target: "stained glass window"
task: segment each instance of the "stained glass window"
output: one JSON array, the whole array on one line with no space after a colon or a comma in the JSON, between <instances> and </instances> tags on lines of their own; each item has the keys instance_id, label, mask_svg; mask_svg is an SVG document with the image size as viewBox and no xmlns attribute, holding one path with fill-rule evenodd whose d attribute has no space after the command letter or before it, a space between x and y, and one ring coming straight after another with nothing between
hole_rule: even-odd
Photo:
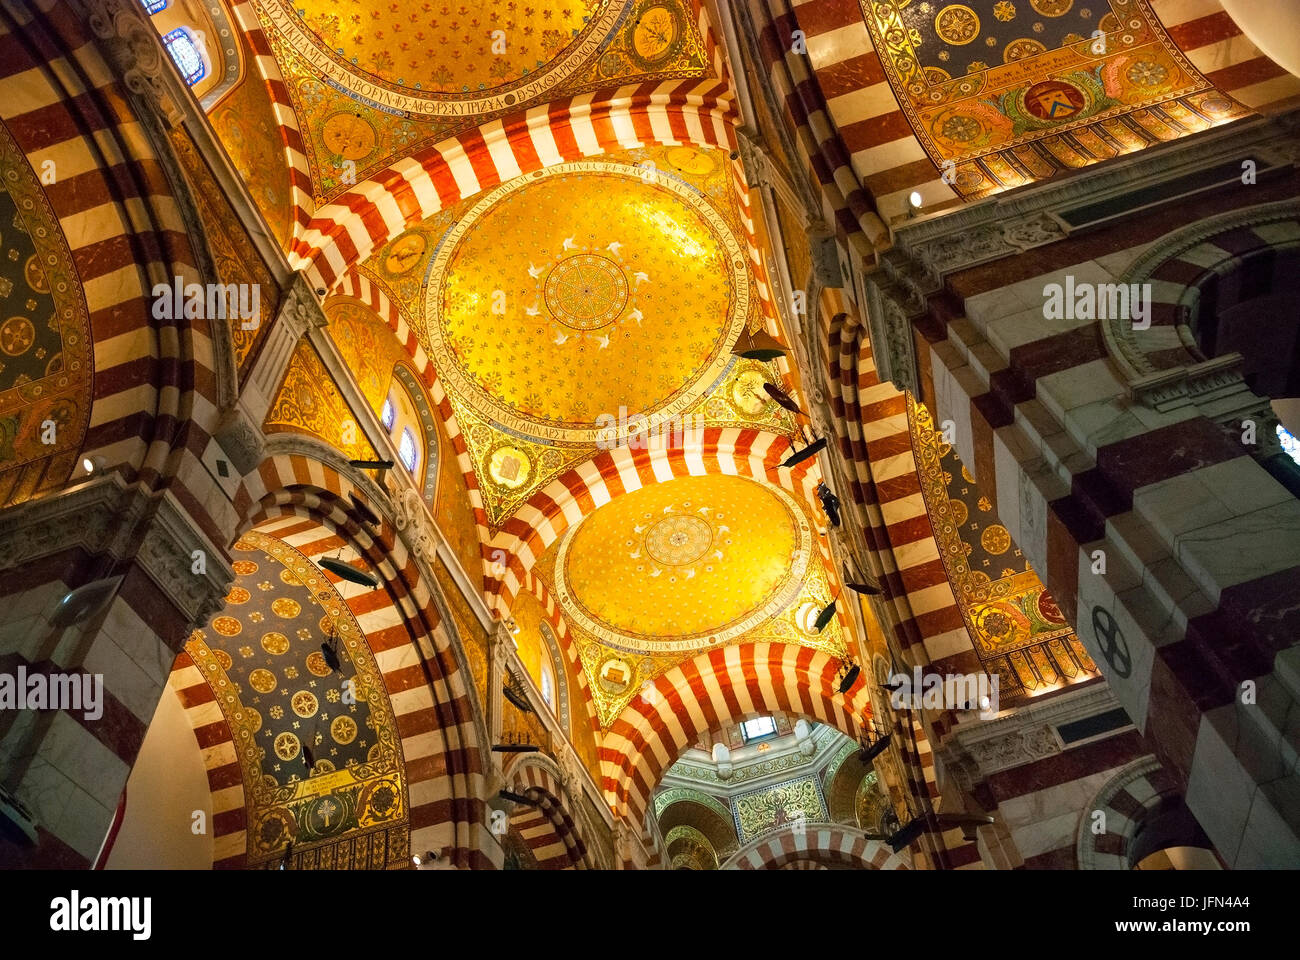
<instances>
[{"instance_id":1,"label":"stained glass window","mask_svg":"<svg viewBox=\"0 0 1300 960\"><path fill-rule=\"evenodd\" d=\"M554 709L553 690L553 686L550 671L543 667L541 674L541 692L543 699L547 705Z\"/></svg>"},{"instance_id":2,"label":"stained glass window","mask_svg":"<svg viewBox=\"0 0 1300 960\"><path fill-rule=\"evenodd\" d=\"M390 397L386 398L382 409L381 418L383 424L385 428L391 431L395 418L395 409Z\"/></svg>"},{"instance_id":3,"label":"stained glass window","mask_svg":"<svg viewBox=\"0 0 1300 960\"><path fill-rule=\"evenodd\" d=\"M411 474L415 472L417 460L417 448L414 435L409 427L403 430L399 443L399 454L403 463Z\"/></svg>"},{"instance_id":4,"label":"stained glass window","mask_svg":"<svg viewBox=\"0 0 1300 960\"><path fill-rule=\"evenodd\" d=\"M142 0L145 10L150 15L158 14L168 6L169 0Z\"/></svg>"},{"instance_id":5,"label":"stained glass window","mask_svg":"<svg viewBox=\"0 0 1300 960\"><path fill-rule=\"evenodd\" d=\"M1300 440L1279 424L1275 430L1283 450L1286 453L1298 464L1300 464Z\"/></svg>"},{"instance_id":6,"label":"stained glass window","mask_svg":"<svg viewBox=\"0 0 1300 960\"><path fill-rule=\"evenodd\" d=\"M203 60L193 35L185 28L178 28L165 35L163 41L168 52L177 65L186 83L192 86L204 77L206 70Z\"/></svg>"}]
</instances>

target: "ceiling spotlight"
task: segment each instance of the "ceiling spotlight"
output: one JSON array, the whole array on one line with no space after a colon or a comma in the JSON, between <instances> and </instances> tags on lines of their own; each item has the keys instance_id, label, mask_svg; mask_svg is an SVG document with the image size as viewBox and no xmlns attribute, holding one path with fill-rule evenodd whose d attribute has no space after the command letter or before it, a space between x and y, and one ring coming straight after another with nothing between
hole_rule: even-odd
<instances>
[{"instance_id":1,"label":"ceiling spotlight","mask_svg":"<svg viewBox=\"0 0 1300 960\"><path fill-rule=\"evenodd\" d=\"M859 753L859 759L862 764L869 764L881 753L889 746L892 738L890 734L886 734L872 742L868 742Z\"/></svg>"},{"instance_id":2,"label":"ceiling spotlight","mask_svg":"<svg viewBox=\"0 0 1300 960\"><path fill-rule=\"evenodd\" d=\"M89 619L101 612L114 596L123 578L119 576L101 579L81 586L70 591L61 598L49 620L50 625L59 629L64 629Z\"/></svg>"},{"instance_id":3,"label":"ceiling spotlight","mask_svg":"<svg viewBox=\"0 0 1300 960\"><path fill-rule=\"evenodd\" d=\"M374 588L378 586L379 582L372 574L357 568L344 561L327 557L317 561L319 566L335 574L341 578L357 584Z\"/></svg>"},{"instance_id":4,"label":"ceiling spotlight","mask_svg":"<svg viewBox=\"0 0 1300 960\"><path fill-rule=\"evenodd\" d=\"M920 818L915 818L890 836L887 841L895 854L908 846L919 837L924 830L924 821Z\"/></svg>"},{"instance_id":5,"label":"ceiling spotlight","mask_svg":"<svg viewBox=\"0 0 1300 960\"><path fill-rule=\"evenodd\" d=\"M105 462L103 458L95 456L85 456L81 462L81 466L88 476L92 476L98 473L102 473L105 468Z\"/></svg>"},{"instance_id":6,"label":"ceiling spotlight","mask_svg":"<svg viewBox=\"0 0 1300 960\"><path fill-rule=\"evenodd\" d=\"M787 393L775 384L768 382L763 382L763 389L772 400L785 409L798 415L808 416Z\"/></svg>"},{"instance_id":7,"label":"ceiling spotlight","mask_svg":"<svg viewBox=\"0 0 1300 960\"><path fill-rule=\"evenodd\" d=\"M854 582L850 570L845 562L842 567L845 586L857 593L870 596L874 596L882 594L882 589L878 586L871 584L859 582Z\"/></svg>"},{"instance_id":8,"label":"ceiling spotlight","mask_svg":"<svg viewBox=\"0 0 1300 960\"><path fill-rule=\"evenodd\" d=\"M992 816L984 814L961 813L943 814L936 814L936 820L939 826L946 829L961 828L965 840L972 842L977 839L977 832L980 827L993 824L996 819Z\"/></svg>"},{"instance_id":9,"label":"ceiling spotlight","mask_svg":"<svg viewBox=\"0 0 1300 960\"><path fill-rule=\"evenodd\" d=\"M826 447L827 443L826 438L820 438L801 450L793 454L780 464L784 468L790 468L813 457Z\"/></svg>"},{"instance_id":10,"label":"ceiling spotlight","mask_svg":"<svg viewBox=\"0 0 1300 960\"><path fill-rule=\"evenodd\" d=\"M909 203L912 208L917 209L921 208L923 201L922 196L919 191L912 191L909 196Z\"/></svg>"},{"instance_id":11,"label":"ceiling spotlight","mask_svg":"<svg viewBox=\"0 0 1300 960\"><path fill-rule=\"evenodd\" d=\"M765 331L761 329L751 334L746 329L742 331L731 351L733 355L743 358L764 361L770 361L786 355L787 351L786 347Z\"/></svg>"},{"instance_id":12,"label":"ceiling spotlight","mask_svg":"<svg viewBox=\"0 0 1300 960\"><path fill-rule=\"evenodd\" d=\"M850 661L846 661L844 665L844 670L838 688L838 692L843 695L847 695L860 675L861 669L859 665Z\"/></svg>"},{"instance_id":13,"label":"ceiling spotlight","mask_svg":"<svg viewBox=\"0 0 1300 960\"><path fill-rule=\"evenodd\" d=\"M322 642L320 646L323 658L332 671L341 672L341 662L336 649L328 643Z\"/></svg>"},{"instance_id":14,"label":"ceiling spotlight","mask_svg":"<svg viewBox=\"0 0 1300 960\"><path fill-rule=\"evenodd\" d=\"M349 492L349 497L353 505L357 512L366 523L374 526L380 524L380 518L362 501L358 498L354 492Z\"/></svg>"},{"instance_id":15,"label":"ceiling spotlight","mask_svg":"<svg viewBox=\"0 0 1300 960\"><path fill-rule=\"evenodd\" d=\"M528 797L508 790L503 789L498 792L498 797L503 800L528 806L535 807L540 806L539 802Z\"/></svg>"},{"instance_id":16,"label":"ceiling spotlight","mask_svg":"<svg viewBox=\"0 0 1300 960\"><path fill-rule=\"evenodd\" d=\"M395 463L391 460L367 460L359 459L349 461L350 466L360 469L367 469L386 470L392 468Z\"/></svg>"},{"instance_id":17,"label":"ceiling spotlight","mask_svg":"<svg viewBox=\"0 0 1300 960\"><path fill-rule=\"evenodd\" d=\"M837 599L832 599L831 603L823 609L814 622L813 626L817 632L821 632L834 616L837 604Z\"/></svg>"}]
</instances>

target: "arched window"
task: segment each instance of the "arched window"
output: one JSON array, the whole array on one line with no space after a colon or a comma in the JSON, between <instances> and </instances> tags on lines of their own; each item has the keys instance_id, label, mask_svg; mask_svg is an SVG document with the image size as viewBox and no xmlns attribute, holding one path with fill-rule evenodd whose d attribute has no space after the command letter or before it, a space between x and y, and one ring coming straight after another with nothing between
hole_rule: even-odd
<instances>
[{"instance_id":1,"label":"arched window","mask_svg":"<svg viewBox=\"0 0 1300 960\"><path fill-rule=\"evenodd\" d=\"M188 85L192 86L204 77L206 70L202 55L193 34L188 29L178 28L164 35L163 40L168 52L177 65L183 78Z\"/></svg>"},{"instance_id":2,"label":"arched window","mask_svg":"<svg viewBox=\"0 0 1300 960\"><path fill-rule=\"evenodd\" d=\"M554 699L553 683L550 669L547 665L543 664L541 670L541 694L543 699L553 712L555 708Z\"/></svg>"},{"instance_id":3,"label":"arched window","mask_svg":"<svg viewBox=\"0 0 1300 960\"><path fill-rule=\"evenodd\" d=\"M1284 452L1294 460L1297 464L1300 464L1300 440L1289 432L1285 427L1278 425L1275 429L1282 448Z\"/></svg>"},{"instance_id":4,"label":"arched window","mask_svg":"<svg viewBox=\"0 0 1300 960\"><path fill-rule=\"evenodd\" d=\"M386 398L383 405L381 416L382 422L385 428L391 431L393 427L395 419L395 408L392 402L391 398Z\"/></svg>"},{"instance_id":5,"label":"arched window","mask_svg":"<svg viewBox=\"0 0 1300 960\"><path fill-rule=\"evenodd\" d=\"M169 0L142 0L146 12L151 16L160 12L168 6Z\"/></svg>"},{"instance_id":6,"label":"arched window","mask_svg":"<svg viewBox=\"0 0 1300 960\"><path fill-rule=\"evenodd\" d=\"M415 437L411 429L408 427L403 429L399 443L399 454L408 471L415 474L418 456Z\"/></svg>"}]
</instances>

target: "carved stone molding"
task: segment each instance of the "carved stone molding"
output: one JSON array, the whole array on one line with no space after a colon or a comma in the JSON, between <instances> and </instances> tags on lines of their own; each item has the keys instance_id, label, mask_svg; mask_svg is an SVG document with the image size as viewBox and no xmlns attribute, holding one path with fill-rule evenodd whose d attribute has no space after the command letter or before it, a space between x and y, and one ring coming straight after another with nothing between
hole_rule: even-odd
<instances>
[{"instance_id":1,"label":"carved stone molding","mask_svg":"<svg viewBox=\"0 0 1300 960\"><path fill-rule=\"evenodd\" d=\"M1081 691L1065 693L1043 703L1021 705L1003 716L960 724L945 737L936 752L941 769L964 790L971 790L991 774L1021 766L1062 752L1067 748L1055 731L1058 726L1116 708L1118 704L1107 687L1090 687Z\"/></svg>"},{"instance_id":2,"label":"carved stone molding","mask_svg":"<svg viewBox=\"0 0 1300 960\"><path fill-rule=\"evenodd\" d=\"M174 96L173 67L166 59L160 38L138 0L73 0L94 33L99 38L108 58L129 90L144 97L153 104L169 126L175 126L183 120L183 113Z\"/></svg>"},{"instance_id":3,"label":"carved stone molding","mask_svg":"<svg viewBox=\"0 0 1300 960\"><path fill-rule=\"evenodd\" d=\"M437 560L438 540L426 516L426 508L420 494L410 486L403 486L394 503L394 524L404 535L409 547L420 554L428 563L432 564Z\"/></svg>"},{"instance_id":4,"label":"carved stone molding","mask_svg":"<svg viewBox=\"0 0 1300 960\"><path fill-rule=\"evenodd\" d=\"M908 251L925 269L936 280L947 274L986 262L1021 253L1029 249L1056 241L1066 236L1066 231L1059 219L1046 210L1012 219L985 224L969 230L950 233L916 245Z\"/></svg>"},{"instance_id":5,"label":"carved stone molding","mask_svg":"<svg viewBox=\"0 0 1300 960\"><path fill-rule=\"evenodd\" d=\"M229 460L242 477L250 474L265 457L265 438L262 432L255 427L241 408L237 407L228 411L223 417L214 436Z\"/></svg>"},{"instance_id":6,"label":"carved stone molding","mask_svg":"<svg viewBox=\"0 0 1300 960\"><path fill-rule=\"evenodd\" d=\"M195 529L170 493L166 493L160 501L140 543L137 559L155 582L192 623L203 624L220 609L234 579L234 573L203 535ZM195 573L195 555L203 556L203 573Z\"/></svg>"},{"instance_id":7,"label":"carved stone molding","mask_svg":"<svg viewBox=\"0 0 1300 960\"><path fill-rule=\"evenodd\" d=\"M880 379L892 381L900 390L918 393L920 380L912 331L912 318L920 315L924 307L916 308L911 291L889 279L886 273L878 272L865 279L867 301L866 310L873 357Z\"/></svg>"},{"instance_id":8,"label":"carved stone molding","mask_svg":"<svg viewBox=\"0 0 1300 960\"><path fill-rule=\"evenodd\" d=\"M1195 345L1196 314L1199 308L1200 288L1189 282L1179 298L1177 332L1187 360L1178 366L1158 366L1149 356L1168 354L1167 328L1137 329L1127 317L1104 320L1102 330L1107 349L1130 385L1134 398L1164 411L1197 402L1199 397L1215 399L1224 392L1247 392L1238 368L1242 358L1235 353L1205 360ZM1300 220L1300 203L1294 199L1240 209L1196 222L1164 236L1138 257L1119 279L1120 285L1146 284L1164 264L1183 258L1204 266L1205 274L1229 272L1239 263L1237 257L1212 245L1214 237L1243 228L1255 228ZM1206 256L1222 256L1219 265L1206 262Z\"/></svg>"},{"instance_id":9,"label":"carved stone molding","mask_svg":"<svg viewBox=\"0 0 1300 960\"><path fill-rule=\"evenodd\" d=\"M155 582L166 597L192 623L201 624L219 608L235 575L220 553L195 526L171 494L152 495L135 487L127 489L117 474L88 481L60 494L19 505L0 515L0 570L11 569L46 556L77 548L93 555L106 554L116 563L134 560ZM202 572L196 572L195 551L203 555Z\"/></svg>"}]
</instances>

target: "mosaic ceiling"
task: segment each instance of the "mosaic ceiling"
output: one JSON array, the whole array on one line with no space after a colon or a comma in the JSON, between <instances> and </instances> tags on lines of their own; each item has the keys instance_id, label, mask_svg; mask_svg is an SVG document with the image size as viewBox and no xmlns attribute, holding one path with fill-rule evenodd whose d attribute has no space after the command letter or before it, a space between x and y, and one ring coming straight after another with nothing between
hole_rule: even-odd
<instances>
[{"instance_id":1,"label":"mosaic ceiling","mask_svg":"<svg viewBox=\"0 0 1300 960\"><path fill-rule=\"evenodd\" d=\"M988 497L981 495L973 476L935 429L928 410L908 396L908 409L914 449L924 498L940 554L976 653L989 672L999 675L999 692L1004 704L1098 676L1098 670L1045 587L998 518Z\"/></svg>"},{"instance_id":2,"label":"mosaic ceiling","mask_svg":"<svg viewBox=\"0 0 1300 960\"><path fill-rule=\"evenodd\" d=\"M352 459L374 459L376 454L313 346L305 337L296 347L278 392L268 410L263 426L267 433L298 433L313 436L340 450Z\"/></svg>"},{"instance_id":3,"label":"mosaic ceiling","mask_svg":"<svg viewBox=\"0 0 1300 960\"><path fill-rule=\"evenodd\" d=\"M740 477L713 475L678 479L626 493L587 516L541 557L536 571L557 601L589 678L600 724L607 727L643 685L674 665L709 648L737 642L765 641L802 644L840 654L844 640L837 620L818 633L812 625L831 597L811 520L793 496L775 486Z\"/></svg>"},{"instance_id":4,"label":"mosaic ceiling","mask_svg":"<svg viewBox=\"0 0 1300 960\"><path fill-rule=\"evenodd\" d=\"M386 851L383 861L364 864L379 867L405 860L407 798L395 720L378 669L356 619L322 572L303 555L278 539L249 531L234 545L236 578L222 610L204 630L195 631L185 648L211 685L232 732L243 773L248 816L248 854L250 865L280 857L290 842L296 848L335 841L353 832L384 833L383 842L366 849ZM338 637L339 670L332 669L320 648L323 639Z\"/></svg>"},{"instance_id":5,"label":"mosaic ceiling","mask_svg":"<svg viewBox=\"0 0 1300 960\"><path fill-rule=\"evenodd\" d=\"M44 490L61 485L74 468L89 419L92 363L89 319L71 254L37 176L6 129L0 124L0 410L0 505L20 502Z\"/></svg>"},{"instance_id":6,"label":"mosaic ceiling","mask_svg":"<svg viewBox=\"0 0 1300 960\"><path fill-rule=\"evenodd\" d=\"M778 375L768 364L734 358L729 349L743 327L759 323L759 309L725 153L675 146L562 165L514 180L432 217L395 238L367 261L362 270L400 304L447 392L470 453L491 525L501 524L536 490L571 467L645 428L678 444L706 426L756 427L789 435L794 423L760 388Z\"/></svg>"},{"instance_id":7,"label":"mosaic ceiling","mask_svg":"<svg viewBox=\"0 0 1300 960\"><path fill-rule=\"evenodd\" d=\"M710 70L704 43L685 0L498 0L469 5L452 0L407 4L370 0L255 0L255 7L281 69L305 139L317 201L327 201L385 164L492 117L606 86L707 75Z\"/></svg>"},{"instance_id":8,"label":"mosaic ceiling","mask_svg":"<svg viewBox=\"0 0 1300 960\"><path fill-rule=\"evenodd\" d=\"M1070 169L1245 116L1248 111L1214 88L1176 47L1146 0L976 0L964 4L909 0L860 0L864 18L897 99L929 157L942 169L948 160L955 189L970 198L1053 174L1054 161Z\"/></svg>"}]
</instances>

